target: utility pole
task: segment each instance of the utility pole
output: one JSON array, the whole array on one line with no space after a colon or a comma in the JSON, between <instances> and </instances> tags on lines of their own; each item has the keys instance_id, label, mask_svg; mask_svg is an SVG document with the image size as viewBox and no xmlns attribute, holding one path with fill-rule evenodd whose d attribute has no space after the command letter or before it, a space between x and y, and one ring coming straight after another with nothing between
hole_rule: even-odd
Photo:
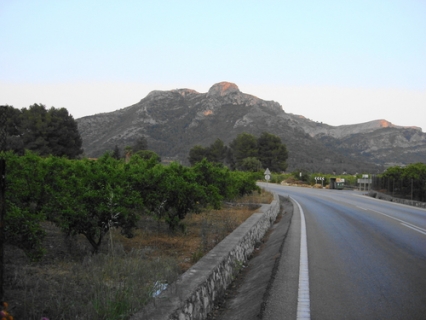
<instances>
[{"instance_id":1,"label":"utility pole","mask_svg":"<svg viewBox=\"0 0 426 320\"><path fill-rule=\"evenodd\" d=\"M4 300L4 242L5 238L4 231L4 218L6 214L5 194L6 186L6 162L4 157L0 154L0 303L3 304ZM0 106L0 153L6 149L6 118L7 120L6 112L7 110L5 106Z\"/></svg>"}]
</instances>

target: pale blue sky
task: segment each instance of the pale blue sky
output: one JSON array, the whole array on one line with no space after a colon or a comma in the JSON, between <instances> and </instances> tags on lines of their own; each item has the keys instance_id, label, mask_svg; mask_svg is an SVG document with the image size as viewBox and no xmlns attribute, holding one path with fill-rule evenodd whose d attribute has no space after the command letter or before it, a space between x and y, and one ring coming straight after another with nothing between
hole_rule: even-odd
<instances>
[{"instance_id":1,"label":"pale blue sky","mask_svg":"<svg viewBox=\"0 0 426 320\"><path fill-rule=\"evenodd\" d=\"M25 108L34 103L67 108L74 118L121 109L136 103L153 90L168 90L178 88L190 88L205 93L215 83L223 81L235 82L242 91L266 100L274 100L280 103L286 112L300 114L313 120L335 125L359 123L379 119L386 119L397 125L418 126L426 130L426 0L313 1L72 1L0 0L0 103Z\"/></svg>"}]
</instances>

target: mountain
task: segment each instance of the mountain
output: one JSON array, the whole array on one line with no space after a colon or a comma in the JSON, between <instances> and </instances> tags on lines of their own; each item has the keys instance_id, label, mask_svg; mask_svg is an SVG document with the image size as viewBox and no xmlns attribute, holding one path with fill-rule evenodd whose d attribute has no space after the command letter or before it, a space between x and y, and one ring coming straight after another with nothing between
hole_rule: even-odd
<instances>
[{"instance_id":1,"label":"mountain","mask_svg":"<svg viewBox=\"0 0 426 320\"><path fill-rule=\"evenodd\" d=\"M240 133L245 132L258 136L265 131L279 136L289 149L288 170L305 169L314 172L381 172L385 163L408 163L426 159L426 134L419 128L408 128L396 126L383 120L356 125L335 127L311 121L302 116L286 113L278 102L266 101L240 91L236 84L222 81L212 86L207 93L199 93L190 89L179 89L168 91L152 91L141 101L131 106L114 112L98 114L77 119L79 130L81 135L86 156L97 157L107 151L113 150L116 145L123 148L134 143L141 135L147 139L149 148L159 154L163 159L176 160L188 165L188 152L196 144L207 146L219 138L228 144Z\"/></svg>"},{"instance_id":2,"label":"mountain","mask_svg":"<svg viewBox=\"0 0 426 320\"><path fill-rule=\"evenodd\" d=\"M422 132L421 128L414 126L401 126L395 125L388 121L382 119L359 124L350 125L332 126L311 121L302 116L292 115L294 120L294 125L303 128L304 131L312 137L322 142L325 146L338 153L349 157L353 159L357 159L384 166L401 165L418 162L426 162L426 134Z\"/></svg>"}]
</instances>

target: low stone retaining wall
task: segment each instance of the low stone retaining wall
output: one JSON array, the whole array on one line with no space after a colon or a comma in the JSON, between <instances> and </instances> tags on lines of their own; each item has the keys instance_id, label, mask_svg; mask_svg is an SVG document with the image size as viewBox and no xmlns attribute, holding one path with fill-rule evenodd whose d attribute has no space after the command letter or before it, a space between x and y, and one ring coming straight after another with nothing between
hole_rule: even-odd
<instances>
[{"instance_id":1,"label":"low stone retaining wall","mask_svg":"<svg viewBox=\"0 0 426 320\"><path fill-rule=\"evenodd\" d=\"M173 320L205 319L214 306L214 301L223 294L240 270L243 265L249 258L258 242L262 239L266 232L273 224L280 210L279 198L275 195L272 204L262 206L259 213L255 213L182 275L179 280L172 284L145 308L133 316L130 320Z\"/></svg>"},{"instance_id":2,"label":"low stone retaining wall","mask_svg":"<svg viewBox=\"0 0 426 320\"><path fill-rule=\"evenodd\" d=\"M415 201L407 199L396 198L389 195L372 190L370 190L368 194L371 197L388 201L393 202L404 204L408 205L422 208L426 208L426 202Z\"/></svg>"}]
</instances>

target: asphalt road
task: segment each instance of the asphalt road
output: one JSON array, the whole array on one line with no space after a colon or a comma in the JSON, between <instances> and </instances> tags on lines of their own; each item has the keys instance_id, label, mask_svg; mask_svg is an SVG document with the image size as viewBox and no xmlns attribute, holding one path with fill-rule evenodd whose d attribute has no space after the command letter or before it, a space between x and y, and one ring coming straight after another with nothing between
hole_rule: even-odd
<instances>
[{"instance_id":1,"label":"asphalt road","mask_svg":"<svg viewBox=\"0 0 426 320\"><path fill-rule=\"evenodd\" d=\"M275 278L270 290L263 314L264 319L426 319L426 210L374 199L353 191L285 187L271 184L262 184L280 195L290 196L295 203L295 208ZM306 272L300 272L300 260L302 225L304 219L306 227L306 245L307 251ZM306 291L300 295L300 290Z\"/></svg>"}]
</instances>

